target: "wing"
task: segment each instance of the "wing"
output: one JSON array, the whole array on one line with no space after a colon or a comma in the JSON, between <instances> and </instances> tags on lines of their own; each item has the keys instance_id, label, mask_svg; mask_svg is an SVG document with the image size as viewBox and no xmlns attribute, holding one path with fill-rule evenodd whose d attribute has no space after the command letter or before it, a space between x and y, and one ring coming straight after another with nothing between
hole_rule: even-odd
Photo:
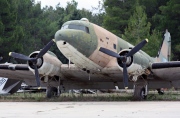
<instances>
[{"instance_id":1,"label":"wing","mask_svg":"<svg viewBox=\"0 0 180 118\"><path fill-rule=\"evenodd\" d=\"M179 79L180 75L180 62L178 61L171 61L171 62L155 63L152 64L152 71L154 75L154 77L155 79L169 81L172 86L176 88L180 88L180 77Z\"/></svg>"},{"instance_id":2,"label":"wing","mask_svg":"<svg viewBox=\"0 0 180 118\"><path fill-rule=\"evenodd\" d=\"M179 78L180 74L180 61L171 61L169 62L153 63L152 66L152 71L154 74L156 76L162 79L173 81L176 80L180 80Z\"/></svg>"},{"instance_id":3,"label":"wing","mask_svg":"<svg viewBox=\"0 0 180 118\"><path fill-rule=\"evenodd\" d=\"M28 82L27 80L32 81L30 85L31 85L35 83L36 86L34 74L30 71L27 65L28 64L14 64L6 63L8 64L4 63L6 64L0 64L0 76L3 77L4 77L12 79L27 81Z\"/></svg>"}]
</instances>

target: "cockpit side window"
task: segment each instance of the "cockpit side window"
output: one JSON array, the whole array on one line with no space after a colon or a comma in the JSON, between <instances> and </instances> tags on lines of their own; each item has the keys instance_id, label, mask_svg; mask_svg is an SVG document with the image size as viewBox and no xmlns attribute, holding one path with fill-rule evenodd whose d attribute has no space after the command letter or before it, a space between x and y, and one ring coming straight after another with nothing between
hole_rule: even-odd
<instances>
[{"instance_id":1,"label":"cockpit side window","mask_svg":"<svg viewBox=\"0 0 180 118\"><path fill-rule=\"evenodd\" d=\"M89 28L85 26L72 24L68 24L70 25L66 25L61 28L61 30L64 29L74 29L83 31L87 33L89 33Z\"/></svg>"}]
</instances>

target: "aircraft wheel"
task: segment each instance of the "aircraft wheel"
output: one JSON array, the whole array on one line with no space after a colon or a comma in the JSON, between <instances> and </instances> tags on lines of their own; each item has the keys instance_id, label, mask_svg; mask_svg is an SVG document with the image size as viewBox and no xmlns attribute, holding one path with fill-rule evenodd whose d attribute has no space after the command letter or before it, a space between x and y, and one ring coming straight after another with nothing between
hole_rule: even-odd
<instances>
[{"instance_id":1,"label":"aircraft wheel","mask_svg":"<svg viewBox=\"0 0 180 118\"><path fill-rule=\"evenodd\" d=\"M148 97L147 96L145 92L146 92L145 87L140 85L135 85L134 94L133 96L133 100L139 101L144 100Z\"/></svg>"},{"instance_id":2,"label":"aircraft wheel","mask_svg":"<svg viewBox=\"0 0 180 118\"><path fill-rule=\"evenodd\" d=\"M47 98L51 98L57 96L58 94L58 89L55 87L48 87L46 91L46 96Z\"/></svg>"},{"instance_id":3,"label":"aircraft wheel","mask_svg":"<svg viewBox=\"0 0 180 118\"><path fill-rule=\"evenodd\" d=\"M164 91L160 89L157 89L159 95L164 95Z\"/></svg>"}]
</instances>

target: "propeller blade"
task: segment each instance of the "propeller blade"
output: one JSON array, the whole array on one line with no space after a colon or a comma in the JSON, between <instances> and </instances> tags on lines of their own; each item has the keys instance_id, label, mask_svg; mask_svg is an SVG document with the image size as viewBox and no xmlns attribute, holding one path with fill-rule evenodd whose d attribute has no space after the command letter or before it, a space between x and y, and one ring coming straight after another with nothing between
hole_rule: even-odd
<instances>
[{"instance_id":1,"label":"propeller blade","mask_svg":"<svg viewBox=\"0 0 180 118\"><path fill-rule=\"evenodd\" d=\"M99 51L100 51L108 55L113 57L120 58L120 55L108 49L101 47L100 47Z\"/></svg>"},{"instance_id":2,"label":"propeller blade","mask_svg":"<svg viewBox=\"0 0 180 118\"><path fill-rule=\"evenodd\" d=\"M123 77L124 85L125 89L128 89L128 75L127 70L126 63L123 62Z\"/></svg>"},{"instance_id":3,"label":"propeller blade","mask_svg":"<svg viewBox=\"0 0 180 118\"><path fill-rule=\"evenodd\" d=\"M36 82L38 87L40 87L40 82L39 73L36 65L34 65L35 72Z\"/></svg>"},{"instance_id":4,"label":"propeller blade","mask_svg":"<svg viewBox=\"0 0 180 118\"><path fill-rule=\"evenodd\" d=\"M34 61L36 59L32 58L31 58L25 55L13 52L10 52L9 55L10 56L14 58L15 58L28 61Z\"/></svg>"},{"instance_id":5,"label":"propeller blade","mask_svg":"<svg viewBox=\"0 0 180 118\"><path fill-rule=\"evenodd\" d=\"M52 40L38 53L40 54L38 54L36 59L41 57L50 49L54 42L54 40Z\"/></svg>"},{"instance_id":6,"label":"propeller blade","mask_svg":"<svg viewBox=\"0 0 180 118\"><path fill-rule=\"evenodd\" d=\"M4 57L0 57L0 62L3 58Z\"/></svg>"},{"instance_id":7,"label":"propeller blade","mask_svg":"<svg viewBox=\"0 0 180 118\"><path fill-rule=\"evenodd\" d=\"M144 40L134 47L127 55L127 57L131 56L135 54L137 52L148 42L148 39L146 39Z\"/></svg>"}]
</instances>

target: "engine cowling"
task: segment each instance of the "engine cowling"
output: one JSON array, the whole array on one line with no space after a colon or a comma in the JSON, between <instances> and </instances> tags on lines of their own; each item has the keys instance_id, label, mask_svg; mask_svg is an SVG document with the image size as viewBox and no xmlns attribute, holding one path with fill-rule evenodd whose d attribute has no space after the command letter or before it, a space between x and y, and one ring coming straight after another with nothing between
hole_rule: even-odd
<instances>
[{"instance_id":1,"label":"engine cowling","mask_svg":"<svg viewBox=\"0 0 180 118\"><path fill-rule=\"evenodd\" d=\"M42 56L44 57L39 58L37 61L37 67L40 75L43 76L59 76L62 63L56 56L55 54L49 51L47 53ZM28 66L30 70L34 73L34 67L32 62L28 61ZM31 57L36 57L36 55L41 51L36 51L32 53L28 56Z\"/></svg>"},{"instance_id":2,"label":"engine cowling","mask_svg":"<svg viewBox=\"0 0 180 118\"><path fill-rule=\"evenodd\" d=\"M143 74L143 73L145 70L146 69L149 67L149 59L144 55L142 51L140 51L136 53L132 56L128 57L127 58L126 65L128 73L134 75L138 75ZM131 49L126 49L119 52L120 57L121 56L127 55L127 54L130 50ZM123 65L122 60L118 59L117 60L118 64L121 70L123 69Z\"/></svg>"}]
</instances>

